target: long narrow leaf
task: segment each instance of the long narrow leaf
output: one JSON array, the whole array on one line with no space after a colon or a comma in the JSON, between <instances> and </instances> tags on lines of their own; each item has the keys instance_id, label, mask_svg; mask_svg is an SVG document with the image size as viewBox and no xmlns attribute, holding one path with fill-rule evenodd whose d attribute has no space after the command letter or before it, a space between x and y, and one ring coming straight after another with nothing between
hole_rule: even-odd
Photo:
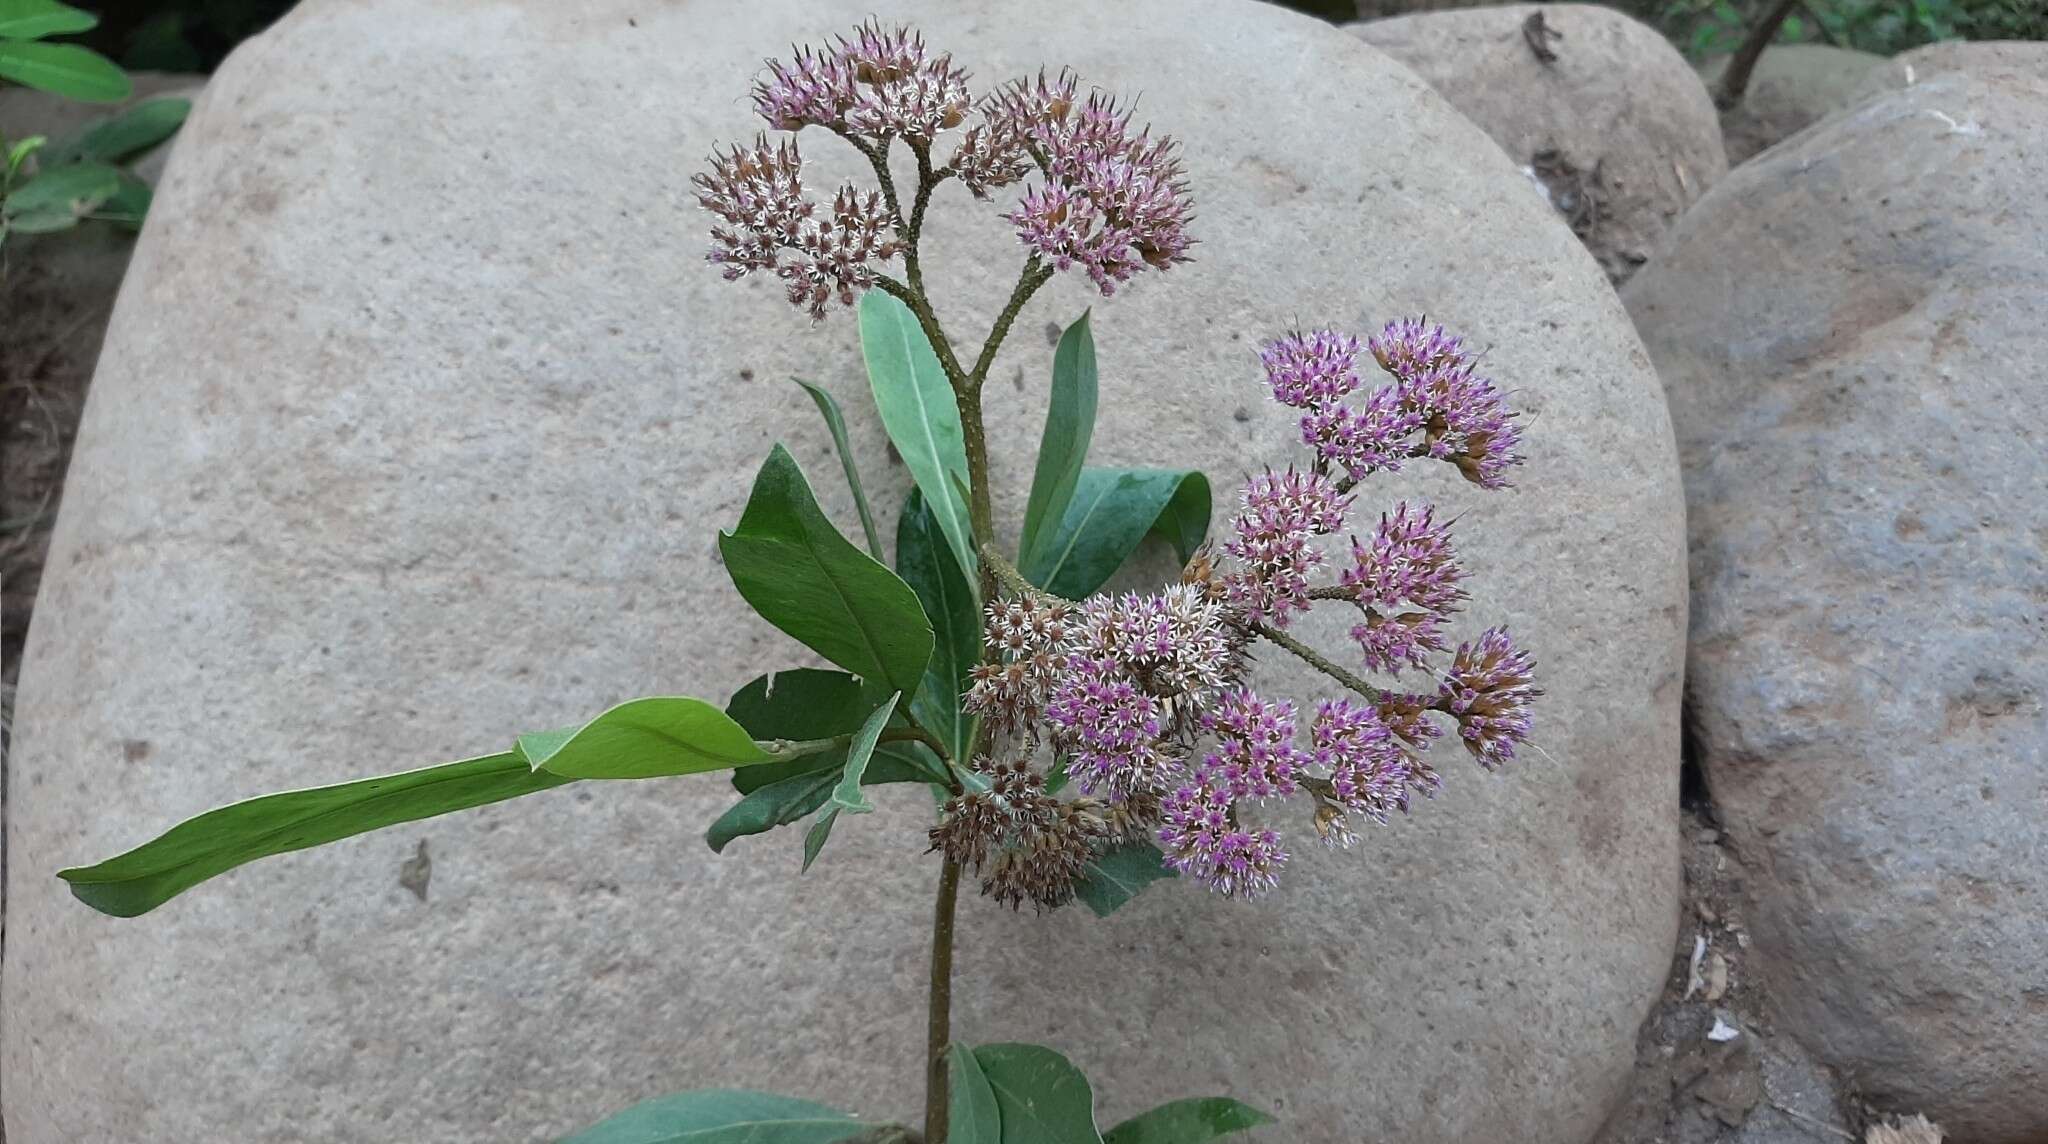
<instances>
[{"instance_id":1,"label":"long narrow leaf","mask_svg":"<svg viewBox=\"0 0 2048 1144\"><path fill-rule=\"evenodd\" d=\"M894 573L848 542L823 516L800 469L785 449L777 445L760 471L738 526L718 540L726 567L740 593L763 618L862 679L886 683L892 691L915 692L932 651L932 629L914 592Z\"/></svg>"},{"instance_id":2,"label":"long narrow leaf","mask_svg":"<svg viewBox=\"0 0 2048 1144\"><path fill-rule=\"evenodd\" d=\"M1020 559L1028 565L1063 518L1074 493L1091 442L1098 400L1097 368L1089 314L1085 313L1063 333L1056 348L1049 402L1020 541Z\"/></svg>"},{"instance_id":3,"label":"long narrow leaf","mask_svg":"<svg viewBox=\"0 0 2048 1144\"><path fill-rule=\"evenodd\" d=\"M133 86L120 68L99 54L81 46L30 41L0 41L0 77L68 98L88 102L118 102L129 97Z\"/></svg>"},{"instance_id":4,"label":"long narrow leaf","mask_svg":"<svg viewBox=\"0 0 2048 1144\"><path fill-rule=\"evenodd\" d=\"M588 1129L562 1140L560 1144L805 1144L831 1144L871 1129L845 1113L809 1101L747 1090L715 1089L679 1093L639 1103Z\"/></svg>"},{"instance_id":5,"label":"long narrow leaf","mask_svg":"<svg viewBox=\"0 0 2048 1144\"><path fill-rule=\"evenodd\" d=\"M874 808L861 791L863 779L880 737L901 698L899 692L873 712L849 745L841 775L826 803L823 812L806 837L802 869L806 872L816 859L840 813L869 813Z\"/></svg>"},{"instance_id":6,"label":"long narrow leaf","mask_svg":"<svg viewBox=\"0 0 2048 1144\"><path fill-rule=\"evenodd\" d=\"M523 755L514 751L354 782L264 796L212 810L178 825L151 842L96 865L59 871L76 897L99 912L130 918L148 912L190 887L255 859L312 847L362 833L551 789L574 780L532 769Z\"/></svg>"},{"instance_id":7,"label":"long narrow leaf","mask_svg":"<svg viewBox=\"0 0 2048 1144\"><path fill-rule=\"evenodd\" d=\"M960 566L972 576L978 568L966 499L960 490L968 485L963 431L951 385L914 314L903 303L880 290L870 290L860 299L859 314L862 348L878 411L891 440L926 499Z\"/></svg>"},{"instance_id":8,"label":"long narrow leaf","mask_svg":"<svg viewBox=\"0 0 2048 1144\"><path fill-rule=\"evenodd\" d=\"M825 420L832 437L853 497L870 553L877 562L885 559L878 531L849 444L843 413L829 392L806 380L794 379L811 397Z\"/></svg>"},{"instance_id":9,"label":"long narrow leaf","mask_svg":"<svg viewBox=\"0 0 2048 1144\"><path fill-rule=\"evenodd\" d=\"M118 162L156 145L174 134L186 119L191 107L190 101L182 98L160 98L147 100L89 124L80 130L48 144L38 159L45 167L81 161Z\"/></svg>"},{"instance_id":10,"label":"long narrow leaf","mask_svg":"<svg viewBox=\"0 0 2048 1144\"><path fill-rule=\"evenodd\" d=\"M1212 1097L1184 1099L1165 1104L1118 1124L1103 1135L1105 1144L1202 1144L1273 1121L1270 1115L1230 1098Z\"/></svg>"},{"instance_id":11,"label":"long narrow leaf","mask_svg":"<svg viewBox=\"0 0 2048 1144\"><path fill-rule=\"evenodd\" d=\"M0 0L0 39L33 40L48 36L88 31L97 25L97 18L88 12L51 0Z\"/></svg>"},{"instance_id":12,"label":"long narrow leaf","mask_svg":"<svg viewBox=\"0 0 2048 1144\"><path fill-rule=\"evenodd\" d=\"M625 701L580 726L519 736L517 748L533 769L578 779L639 779L691 774L768 762L783 757L758 745L738 723L704 700L686 697L651 697Z\"/></svg>"},{"instance_id":13,"label":"long narrow leaf","mask_svg":"<svg viewBox=\"0 0 2048 1144\"><path fill-rule=\"evenodd\" d=\"M1199 471L1095 468L1083 468L1072 499L1056 531L1021 570L1034 583L1058 595L1077 600L1095 592L1120 567L1149 532L1156 532L1173 544L1184 562L1206 533L1211 508L1209 483Z\"/></svg>"},{"instance_id":14,"label":"long narrow leaf","mask_svg":"<svg viewBox=\"0 0 2048 1144\"><path fill-rule=\"evenodd\" d=\"M975 720L962 711L961 698L969 685L971 669L980 656L982 623L974 589L958 565L917 489L912 489L899 519L896 553L897 571L916 593L934 630L934 647L923 679L910 704L917 720L943 740L954 759L965 759L971 751Z\"/></svg>"}]
</instances>

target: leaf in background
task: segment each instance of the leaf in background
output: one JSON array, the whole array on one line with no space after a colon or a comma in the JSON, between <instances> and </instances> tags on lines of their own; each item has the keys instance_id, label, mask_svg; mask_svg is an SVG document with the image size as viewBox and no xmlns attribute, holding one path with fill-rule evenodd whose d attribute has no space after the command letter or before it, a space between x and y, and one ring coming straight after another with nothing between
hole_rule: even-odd
<instances>
[{"instance_id":1,"label":"leaf in background","mask_svg":"<svg viewBox=\"0 0 2048 1144\"><path fill-rule=\"evenodd\" d=\"M7 147L5 152L6 162L4 170L5 178L0 178L0 188L4 186L18 171L29 155L37 151L47 143L46 137L38 135L31 135L16 141Z\"/></svg>"},{"instance_id":2,"label":"leaf in background","mask_svg":"<svg viewBox=\"0 0 2048 1144\"><path fill-rule=\"evenodd\" d=\"M1071 500L1091 442L1098 399L1097 370L1089 313L1085 313L1063 332L1056 349L1048 409L1020 541L1020 560L1028 565L1062 519Z\"/></svg>"},{"instance_id":3,"label":"leaf in background","mask_svg":"<svg viewBox=\"0 0 2048 1144\"><path fill-rule=\"evenodd\" d=\"M45 167L82 161L119 162L158 144L175 133L185 120L191 108L191 101L180 98L158 98L144 101L124 110L96 121L77 132L50 143L39 159Z\"/></svg>"},{"instance_id":4,"label":"leaf in background","mask_svg":"<svg viewBox=\"0 0 2048 1144\"><path fill-rule=\"evenodd\" d=\"M898 692L871 714L849 746L842 772L820 816L806 836L802 869L805 873L817 858L839 813L869 813L874 809L861 790L862 781L880 736L902 696Z\"/></svg>"},{"instance_id":5,"label":"leaf in background","mask_svg":"<svg viewBox=\"0 0 2048 1144\"><path fill-rule=\"evenodd\" d=\"M949 1089L948 1144L1001 1144L1000 1119L994 1092L972 1051L963 1045L955 1044L948 1047Z\"/></svg>"},{"instance_id":6,"label":"leaf in background","mask_svg":"<svg viewBox=\"0 0 2048 1144\"><path fill-rule=\"evenodd\" d=\"M725 710L755 740L810 740L849 734L859 729L874 708L860 680L845 672L801 667L774 672L754 678L732 695ZM816 757L735 770L732 775L734 788L743 794L804 770L816 769Z\"/></svg>"},{"instance_id":7,"label":"leaf in background","mask_svg":"<svg viewBox=\"0 0 2048 1144\"><path fill-rule=\"evenodd\" d=\"M1104 1144L1201 1144L1272 1121L1273 1117L1228 1097L1186 1099L1168 1103L1118 1124L1104 1135Z\"/></svg>"},{"instance_id":8,"label":"leaf in background","mask_svg":"<svg viewBox=\"0 0 2048 1144\"><path fill-rule=\"evenodd\" d=\"M1129 842L1111 850L1087 865L1081 880L1076 883L1075 895L1099 917L1106 917L1138 895L1149 883L1176 877L1175 873L1163 865L1163 853L1149 841Z\"/></svg>"},{"instance_id":9,"label":"leaf in background","mask_svg":"<svg viewBox=\"0 0 2048 1144\"><path fill-rule=\"evenodd\" d=\"M0 39L33 40L48 36L88 31L97 25L97 18L89 13L52 0L0 0Z\"/></svg>"},{"instance_id":10,"label":"leaf in background","mask_svg":"<svg viewBox=\"0 0 2048 1144\"><path fill-rule=\"evenodd\" d=\"M581 726L520 735L516 747L533 769L578 779L640 779L706 772L772 761L779 757L755 742L741 726L704 700L685 697L647 697L620 703Z\"/></svg>"},{"instance_id":11,"label":"leaf in background","mask_svg":"<svg viewBox=\"0 0 2048 1144\"><path fill-rule=\"evenodd\" d=\"M717 1089L679 1093L639 1103L592 1127L563 1140L558 1144L838 1144L873 1128L845 1113L804 1100L745 1090Z\"/></svg>"},{"instance_id":12,"label":"leaf in background","mask_svg":"<svg viewBox=\"0 0 2048 1144\"><path fill-rule=\"evenodd\" d=\"M99 54L78 45L20 41L0 41L0 77L68 98L86 102L117 102L127 99L132 92L132 84L120 68Z\"/></svg>"},{"instance_id":13,"label":"leaf in background","mask_svg":"<svg viewBox=\"0 0 2048 1144\"><path fill-rule=\"evenodd\" d=\"M952 388L931 345L908 306L880 290L868 290L859 301L859 321L863 353L878 411L890 438L925 497L960 566L972 576L977 568L967 502L958 489L968 484L963 432Z\"/></svg>"},{"instance_id":14,"label":"leaf in background","mask_svg":"<svg viewBox=\"0 0 2048 1144\"><path fill-rule=\"evenodd\" d=\"M93 217L131 231L139 230L153 199L151 188L137 176L124 169L119 171L119 186L116 192L93 212Z\"/></svg>"},{"instance_id":15,"label":"leaf in background","mask_svg":"<svg viewBox=\"0 0 2048 1144\"><path fill-rule=\"evenodd\" d=\"M792 379L809 394L827 423L853 496L870 554L879 562L884 559L880 538L849 445L843 414L831 393L804 379Z\"/></svg>"},{"instance_id":16,"label":"leaf in background","mask_svg":"<svg viewBox=\"0 0 2048 1144\"><path fill-rule=\"evenodd\" d=\"M1199 471L1095 468L1082 469L1073 498L1057 528L1021 572L1032 582L1054 594L1078 600L1098 590L1127 559L1147 533L1157 531L1186 562L1206 534L1210 512L1210 489L1206 477Z\"/></svg>"},{"instance_id":17,"label":"leaf in background","mask_svg":"<svg viewBox=\"0 0 2048 1144\"><path fill-rule=\"evenodd\" d=\"M762 467L738 526L718 539L725 565L740 593L762 617L838 665L867 680L887 683L892 690L914 693L932 653L932 630L915 593L895 574L845 540L824 517L794 459L778 443Z\"/></svg>"},{"instance_id":18,"label":"leaf in background","mask_svg":"<svg viewBox=\"0 0 2048 1144\"><path fill-rule=\"evenodd\" d=\"M82 902L104 913L129 918L145 913L192 886L255 859L316 846L380 828L480 806L565 785L571 778L533 770L524 756L514 751L343 784L269 795L218 808L181 823L149 843L91 867L68 869L59 873Z\"/></svg>"},{"instance_id":19,"label":"leaf in background","mask_svg":"<svg viewBox=\"0 0 2048 1144\"><path fill-rule=\"evenodd\" d=\"M972 1051L994 1094L1000 1118L1000 1144L1103 1144L1094 1120L1092 1089L1083 1074L1060 1054L1042 1046L1010 1043L979 1046Z\"/></svg>"},{"instance_id":20,"label":"leaf in background","mask_svg":"<svg viewBox=\"0 0 2048 1144\"><path fill-rule=\"evenodd\" d=\"M973 590L953 556L918 490L910 491L900 518L896 542L897 571L916 593L934 630L934 647L922 681L910 704L919 722L945 742L954 760L964 760L970 755L975 721L961 711L961 699L981 650L980 610Z\"/></svg>"},{"instance_id":21,"label":"leaf in background","mask_svg":"<svg viewBox=\"0 0 2048 1144\"><path fill-rule=\"evenodd\" d=\"M75 164L53 168L43 168L39 174L13 188L0 206L8 229L27 234L46 233L71 227L119 193L122 174L115 168L102 164Z\"/></svg>"}]
</instances>

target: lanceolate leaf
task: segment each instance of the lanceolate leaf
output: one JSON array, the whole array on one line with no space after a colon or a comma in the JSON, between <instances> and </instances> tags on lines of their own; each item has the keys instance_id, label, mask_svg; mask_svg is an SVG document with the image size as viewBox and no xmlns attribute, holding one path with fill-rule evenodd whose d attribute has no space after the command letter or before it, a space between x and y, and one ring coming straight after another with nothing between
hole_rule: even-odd
<instances>
[{"instance_id":1,"label":"lanceolate leaf","mask_svg":"<svg viewBox=\"0 0 2048 1144\"><path fill-rule=\"evenodd\" d=\"M643 1102L565 1140L559 1144L836 1144L873 1129L845 1113L804 1100L745 1090L715 1089L680 1093Z\"/></svg>"},{"instance_id":2,"label":"lanceolate leaf","mask_svg":"<svg viewBox=\"0 0 2048 1144\"><path fill-rule=\"evenodd\" d=\"M1136 896L1150 883L1175 877L1174 873L1163 865L1163 853L1150 842L1139 841L1125 844L1110 851L1087 866L1082 879L1075 885L1076 896L1099 917L1106 917Z\"/></svg>"},{"instance_id":3,"label":"lanceolate leaf","mask_svg":"<svg viewBox=\"0 0 2048 1144\"><path fill-rule=\"evenodd\" d=\"M1104 1135L1104 1144L1202 1144L1272 1121L1273 1117L1229 1097L1186 1099L1165 1104L1118 1124Z\"/></svg>"},{"instance_id":4,"label":"lanceolate leaf","mask_svg":"<svg viewBox=\"0 0 2048 1144\"><path fill-rule=\"evenodd\" d=\"M899 520L896 553L897 571L916 593L934 629L934 646L924 677L911 702L911 709L921 724L939 736L955 759L966 759L970 753L975 721L961 711L960 702L980 653L982 623L976 595L945 542L919 491L912 489Z\"/></svg>"},{"instance_id":5,"label":"lanceolate leaf","mask_svg":"<svg viewBox=\"0 0 2048 1144\"><path fill-rule=\"evenodd\" d=\"M1057 595L1077 600L1098 590L1132 553L1147 533L1156 531L1173 545L1184 562L1205 536L1211 509L1209 483L1200 471L1084 468L1059 526L1021 570L1034 583Z\"/></svg>"},{"instance_id":6,"label":"lanceolate leaf","mask_svg":"<svg viewBox=\"0 0 2048 1144\"><path fill-rule=\"evenodd\" d=\"M125 168L119 171L119 185L117 191L93 212L93 217L131 231L139 229L153 198L151 187Z\"/></svg>"},{"instance_id":7,"label":"lanceolate leaf","mask_svg":"<svg viewBox=\"0 0 2048 1144\"><path fill-rule=\"evenodd\" d=\"M803 865L805 872L815 860L840 813L869 813L874 809L861 790L863 779L880 737L901 698L898 692L872 713L849 745L841 775L828 799L823 812L806 837Z\"/></svg>"},{"instance_id":8,"label":"lanceolate leaf","mask_svg":"<svg viewBox=\"0 0 2048 1144\"><path fill-rule=\"evenodd\" d=\"M188 115L192 103L184 98L158 98L144 101L98 121L73 134L51 142L38 158L46 169L53 165L84 161L119 162L162 142L176 132Z\"/></svg>"},{"instance_id":9,"label":"lanceolate leaf","mask_svg":"<svg viewBox=\"0 0 2048 1144\"><path fill-rule=\"evenodd\" d=\"M993 1092L1000 1116L1000 1144L1103 1144L1094 1120L1092 1089L1084 1075L1060 1054L1041 1046L1025 1044L996 1044L977 1047L972 1051Z\"/></svg>"},{"instance_id":10,"label":"lanceolate leaf","mask_svg":"<svg viewBox=\"0 0 2048 1144\"><path fill-rule=\"evenodd\" d=\"M97 25L97 18L89 13L52 0L0 0L0 39L32 40L47 36L75 33L89 30Z\"/></svg>"},{"instance_id":11,"label":"lanceolate leaf","mask_svg":"<svg viewBox=\"0 0 2048 1144\"><path fill-rule=\"evenodd\" d=\"M858 307L862 347L877 407L887 432L929 505L960 566L972 575L977 567L967 501L958 490L968 484L963 433L952 387L915 316L905 304L879 289L865 292Z\"/></svg>"},{"instance_id":12,"label":"lanceolate leaf","mask_svg":"<svg viewBox=\"0 0 2048 1144\"><path fill-rule=\"evenodd\" d=\"M785 765L815 764L814 768L791 774L752 790L720 816L707 831L706 842L714 852L720 852L736 838L764 833L777 827L797 822L824 806L842 776L846 752L841 749ZM892 743L878 749L863 775L862 783L869 786L909 782L937 784L936 763L917 745ZM744 770L763 771L779 769L786 764L771 764Z\"/></svg>"},{"instance_id":13,"label":"lanceolate leaf","mask_svg":"<svg viewBox=\"0 0 2048 1144\"><path fill-rule=\"evenodd\" d=\"M1000 1144L1000 1117L994 1092L973 1051L956 1043L948 1048L949 1090L948 1144Z\"/></svg>"},{"instance_id":14,"label":"lanceolate leaf","mask_svg":"<svg viewBox=\"0 0 2048 1144\"><path fill-rule=\"evenodd\" d=\"M1085 314L1065 330L1056 348L1049 404L1021 536L1020 557L1027 566L1064 516L1084 464L1092 436L1098 397L1097 372L1089 313Z\"/></svg>"},{"instance_id":15,"label":"lanceolate leaf","mask_svg":"<svg viewBox=\"0 0 2048 1144\"><path fill-rule=\"evenodd\" d=\"M0 209L9 229L23 233L44 233L67 228L96 210L121 190L121 172L104 164L93 163L44 168L41 173L11 189Z\"/></svg>"},{"instance_id":16,"label":"lanceolate leaf","mask_svg":"<svg viewBox=\"0 0 2048 1144\"><path fill-rule=\"evenodd\" d=\"M543 791L573 781L561 775L534 771L523 755L515 751L344 784L269 795L215 809L178 825L149 843L97 865L60 871L77 898L99 911L124 918L145 913L192 886L255 859L316 846L369 831Z\"/></svg>"},{"instance_id":17,"label":"lanceolate leaf","mask_svg":"<svg viewBox=\"0 0 2048 1144\"><path fill-rule=\"evenodd\" d=\"M876 561L882 561L884 557L880 539L849 443L843 415L836 401L827 391L808 381L795 379L797 384L809 394L825 419L849 485L870 553Z\"/></svg>"},{"instance_id":18,"label":"lanceolate leaf","mask_svg":"<svg viewBox=\"0 0 2048 1144\"><path fill-rule=\"evenodd\" d=\"M932 629L914 592L895 574L846 541L823 516L799 468L785 449L777 445L760 471L738 527L720 537L720 549L730 575L742 595L764 618L842 667L867 680L887 683L892 691L915 692L932 651Z\"/></svg>"},{"instance_id":19,"label":"lanceolate leaf","mask_svg":"<svg viewBox=\"0 0 2048 1144\"><path fill-rule=\"evenodd\" d=\"M598 779L639 779L706 772L772 761L782 756L758 745L738 723L704 700L684 697L649 697L622 702L581 726L519 736L517 748L532 768L571 778Z\"/></svg>"},{"instance_id":20,"label":"lanceolate leaf","mask_svg":"<svg viewBox=\"0 0 2048 1144\"><path fill-rule=\"evenodd\" d=\"M129 79L115 64L89 49L72 44L0 40L0 79L6 79L68 98L88 102L118 102L127 98L132 90Z\"/></svg>"}]
</instances>

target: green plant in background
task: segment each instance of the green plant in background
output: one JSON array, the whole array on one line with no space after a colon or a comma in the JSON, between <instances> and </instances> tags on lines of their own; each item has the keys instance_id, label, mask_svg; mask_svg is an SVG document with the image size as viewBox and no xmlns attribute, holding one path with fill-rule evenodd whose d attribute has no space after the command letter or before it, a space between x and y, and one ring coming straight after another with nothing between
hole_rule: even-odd
<instances>
[{"instance_id":1,"label":"green plant in background","mask_svg":"<svg viewBox=\"0 0 2048 1144\"><path fill-rule=\"evenodd\" d=\"M2048 4L2035 0L1803 0L1784 18L1773 39L1779 43L1819 42L1889 56L1936 41L1955 39L2048 39ZM1664 0L1655 4L1629 3L1622 5L1657 26L1694 60L1733 53L1773 6L1770 0Z\"/></svg>"},{"instance_id":2,"label":"green plant in background","mask_svg":"<svg viewBox=\"0 0 2048 1144\"><path fill-rule=\"evenodd\" d=\"M162 142L179 128L190 108L182 98L145 101L53 142L39 135L11 142L0 138L0 243L10 234L35 234L67 229L86 219L100 219L131 229L139 227L152 197L148 185L118 164ZM133 92L130 81L117 65L79 45L46 42L47 37L90 30L97 22L93 15L51 0L0 0L0 78L75 100L103 103L123 101Z\"/></svg>"},{"instance_id":3,"label":"green plant in background","mask_svg":"<svg viewBox=\"0 0 2048 1144\"><path fill-rule=\"evenodd\" d=\"M781 137L728 147L693 181L714 222L709 260L727 279L770 278L814 318L855 306L873 406L912 479L889 556L848 445L840 402L823 387L799 381L832 432L865 542L850 541L821 509L807 476L781 444L768 453L737 523L717 539L727 574L753 611L834 667L777 670L742 685L722 706L694 697L635 698L577 726L516 736L502 752L378 778L265 796L207 812L129 852L59 874L86 905L118 917L142 915L201 882L256 859L579 782L727 773L739 799L706 832L711 849L805 820L800 869L821 861L836 826L874 810L869 789L889 783L930 787L938 812L913 849L939 855L933 915L923 1129L875 1124L798 1098L727 1089L695 1090L642 1103L572 1138L571 1144L1201 1144L1271 1119L1228 1096L1178 1100L1101 1131L1089 1080L1064 1056L1040 1045L955 1043L950 1021L958 886L970 873L998 904L1048 911L1076 901L1105 916L1155 882L1182 876L1227 898L1253 898L1274 888L1289 855L1267 807L1291 808L1325 845L1349 847L1355 824L1382 822L1442 787L1426 751L1448 730L1482 767L1508 763L1531 730L1532 660L1498 627L1451 649L1446 625L1466 598L1447 522L1426 505L1398 502L1352 539L1338 575L1318 585L1328 539L1344 534L1360 480L1410 464L1446 463L1479 488L1499 490L1520 458L1518 418L1459 338L1419 320L1398 320L1365 340L1331 330L1285 333L1259 352L1272 399L1297 411L1309 466L1252 475L1212 548L1210 481L1198 471L1089 465L1099 393L1092 317L1084 313L1060 336L1018 550L997 547L983 393L999 350L1022 309L1058 271L1083 272L1103 294L1190 261L1192 207L1176 142L1131 123L1129 110L1065 72L1016 81L974 101L965 74L910 32L871 25L770 68L754 89L754 108ZM951 339L922 277L924 219L933 194L954 181L977 199L1021 185L1006 214L1026 253L1011 295L978 348ZM842 185L828 203L807 197L795 134L807 129L845 142L869 162L875 186ZM1319 605L1348 610L1361 671L1414 682L1417 692L1377 687L1286 630ZM1255 641L1301 660L1340 694L1310 703L1256 694L1247 683ZM1185 565L1176 583L1117 595L1101 589L1148 535L1164 539ZM891 153L917 173L899 192ZM942 162L935 144L956 129L960 142Z\"/></svg>"}]
</instances>

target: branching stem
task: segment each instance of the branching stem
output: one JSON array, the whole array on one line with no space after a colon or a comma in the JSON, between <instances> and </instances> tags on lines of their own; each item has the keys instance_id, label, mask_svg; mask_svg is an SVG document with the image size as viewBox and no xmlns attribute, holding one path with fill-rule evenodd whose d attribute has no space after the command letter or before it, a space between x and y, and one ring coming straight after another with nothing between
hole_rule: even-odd
<instances>
[{"instance_id":1,"label":"branching stem","mask_svg":"<svg viewBox=\"0 0 2048 1144\"><path fill-rule=\"evenodd\" d=\"M1329 676L1345 687L1376 703L1382 698L1384 693L1338 665L1311 647L1269 624L1253 620L1246 620L1243 627L1298 657L1311 666Z\"/></svg>"}]
</instances>

